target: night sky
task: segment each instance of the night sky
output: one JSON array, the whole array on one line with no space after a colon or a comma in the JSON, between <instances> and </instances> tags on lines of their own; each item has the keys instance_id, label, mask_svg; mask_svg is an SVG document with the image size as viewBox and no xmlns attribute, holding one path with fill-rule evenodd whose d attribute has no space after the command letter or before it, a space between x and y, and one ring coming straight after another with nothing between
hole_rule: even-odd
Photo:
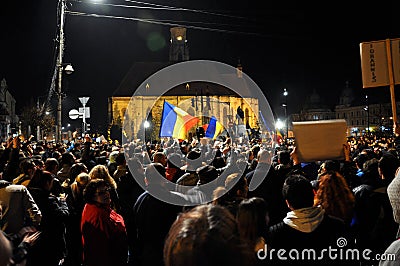
<instances>
[{"instance_id":1,"label":"night sky","mask_svg":"<svg viewBox=\"0 0 400 266\"><path fill-rule=\"evenodd\" d=\"M264 92L276 117L282 117L283 87L288 89L288 114L298 112L306 97L315 90L327 104L334 105L348 80L356 95L368 95L389 97L389 87L362 89L359 43L400 37L398 10L393 1L377 1L372 4L362 1L319 1L321 4L303 3L312 1L176 1L152 1L148 3L191 9L174 11L120 7L108 5L144 6L135 1L103 0L104 5L96 5L83 1L69 1L68 10L77 12L101 14L109 16L153 19L164 23L174 21L182 26L189 25L203 27L210 29L186 29L191 60L202 59L219 61L235 67L240 59L244 72L252 78ZM111 97L134 62L153 61L168 61L170 26L152 24L123 19L86 17L67 15L65 25L65 49L64 62L72 63L75 71L71 76L64 76L64 92L67 96L63 103L65 115L71 109L80 107L78 96L91 96L88 104L91 108L91 127L104 129L107 116L107 98ZM57 0L23 0L19 1L2 1L0 5L1 52L0 65L0 79L5 78L11 92L17 100L17 111L31 99L43 101L49 90L56 57L57 17ZM206 14L200 10L217 14ZM71 121L64 119L63 124Z\"/></svg>"}]
</instances>

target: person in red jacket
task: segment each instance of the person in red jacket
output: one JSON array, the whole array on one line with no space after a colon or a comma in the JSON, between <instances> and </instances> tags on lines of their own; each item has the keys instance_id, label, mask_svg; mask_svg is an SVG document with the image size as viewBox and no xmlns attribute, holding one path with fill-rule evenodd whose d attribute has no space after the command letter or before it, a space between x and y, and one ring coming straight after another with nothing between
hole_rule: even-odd
<instances>
[{"instance_id":1,"label":"person in red jacket","mask_svg":"<svg viewBox=\"0 0 400 266\"><path fill-rule=\"evenodd\" d=\"M128 244L125 223L122 216L116 212L111 207L110 189L105 181L101 179L94 179L89 182L84 191L84 198L86 202L82 215L81 226L83 249L83 263L87 266L119 266L127 264L128 254Z\"/></svg>"}]
</instances>

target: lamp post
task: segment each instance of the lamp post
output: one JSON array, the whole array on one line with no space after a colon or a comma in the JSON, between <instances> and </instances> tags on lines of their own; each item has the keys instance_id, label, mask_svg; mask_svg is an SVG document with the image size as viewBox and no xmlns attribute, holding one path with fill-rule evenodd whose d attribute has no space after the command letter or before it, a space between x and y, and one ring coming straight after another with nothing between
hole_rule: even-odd
<instances>
[{"instance_id":1,"label":"lamp post","mask_svg":"<svg viewBox=\"0 0 400 266\"><path fill-rule=\"evenodd\" d=\"M60 11L59 9L60 16L59 27L59 34L58 38L59 42L57 62L58 83L57 90L57 97L58 101L57 108L57 114L56 137L56 142L61 141L62 137L62 131L61 133L62 125L62 100L63 96L62 93L62 76L64 70L66 74L70 74L74 71L71 64L63 64L64 40L65 42L64 31L65 13L67 0L59 0L59 5Z\"/></svg>"},{"instance_id":2,"label":"lamp post","mask_svg":"<svg viewBox=\"0 0 400 266\"><path fill-rule=\"evenodd\" d=\"M64 28L65 14L66 0L60 0L60 19L59 40L58 57L57 61L58 79L57 96L58 100L57 109L57 115L56 138L56 142L62 141L61 140L62 134L61 130L62 126L62 79L63 69L62 62L63 58L64 42Z\"/></svg>"},{"instance_id":3,"label":"lamp post","mask_svg":"<svg viewBox=\"0 0 400 266\"><path fill-rule=\"evenodd\" d=\"M283 89L284 103L281 105L283 106L285 111L286 125L286 141L288 138L289 124L289 120L287 110L287 100L288 92L286 88Z\"/></svg>"},{"instance_id":4,"label":"lamp post","mask_svg":"<svg viewBox=\"0 0 400 266\"><path fill-rule=\"evenodd\" d=\"M367 134L368 136L370 132L369 131L370 126L369 115L369 108L368 99L368 95L365 95L365 99L366 105L364 109L367 113L367 131L366 129Z\"/></svg>"}]
</instances>

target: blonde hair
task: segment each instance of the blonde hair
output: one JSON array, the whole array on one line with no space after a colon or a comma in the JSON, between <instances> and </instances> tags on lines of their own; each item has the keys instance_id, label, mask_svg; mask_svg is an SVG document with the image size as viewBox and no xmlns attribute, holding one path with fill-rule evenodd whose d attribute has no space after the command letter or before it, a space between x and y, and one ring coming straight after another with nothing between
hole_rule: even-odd
<instances>
[{"instance_id":1,"label":"blonde hair","mask_svg":"<svg viewBox=\"0 0 400 266\"><path fill-rule=\"evenodd\" d=\"M115 189L117 188L117 185L115 181L111 176L109 173L108 168L104 165L103 165L100 164L95 166L90 170L89 175L91 180L94 179L101 179L105 180L108 185Z\"/></svg>"}]
</instances>

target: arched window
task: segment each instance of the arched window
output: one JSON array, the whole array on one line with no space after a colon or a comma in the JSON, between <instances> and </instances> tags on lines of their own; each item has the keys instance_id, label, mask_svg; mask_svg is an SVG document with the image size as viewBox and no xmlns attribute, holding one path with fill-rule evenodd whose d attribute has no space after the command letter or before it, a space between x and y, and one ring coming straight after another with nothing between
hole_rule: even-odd
<instances>
[{"instance_id":1,"label":"arched window","mask_svg":"<svg viewBox=\"0 0 400 266\"><path fill-rule=\"evenodd\" d=\"M125 116L126 108L122 108L121 111L120 115L123 120L125 119Z\"/></svg>"}]
</instances>

